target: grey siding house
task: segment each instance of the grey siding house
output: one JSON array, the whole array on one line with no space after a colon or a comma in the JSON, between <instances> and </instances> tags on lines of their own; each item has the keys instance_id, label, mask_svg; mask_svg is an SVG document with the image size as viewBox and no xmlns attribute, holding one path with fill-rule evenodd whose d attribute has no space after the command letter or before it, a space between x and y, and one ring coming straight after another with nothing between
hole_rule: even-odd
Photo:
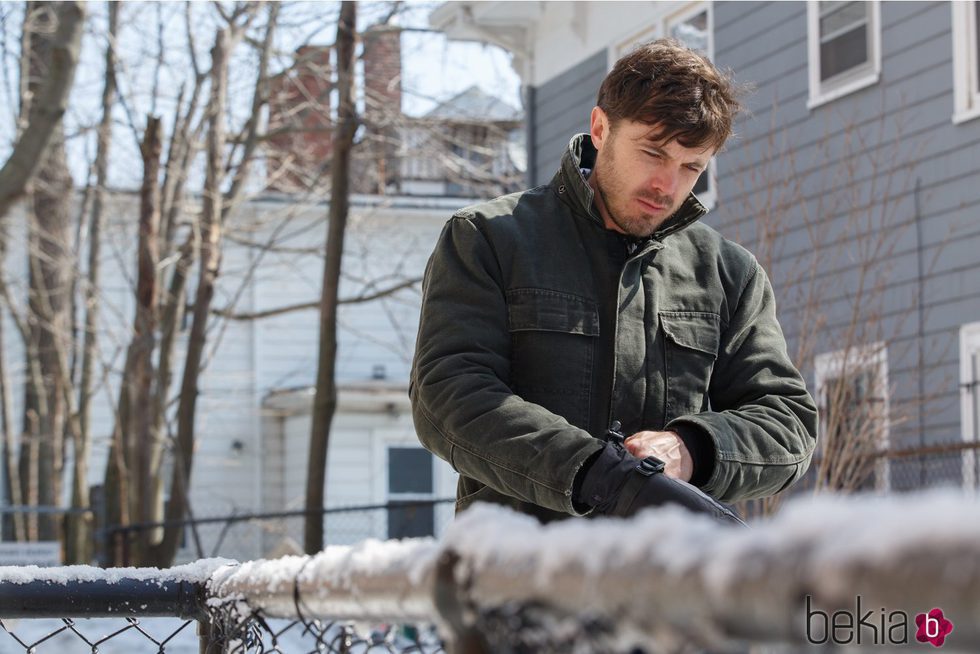
<instances>
[{"instance_id":1,"label":"grey siding house","mask_svg":"<svg viewBox=\"0 0 980 654\"><path fill-rule=\"evenodd\" d=\"M704 221L754 252L771 277L791 355L806 376L821 409L821 443L805 485L855 491L899 491L946 484L974 489L980 485L980 462L977 455L980 391L980 9L977 2L872 2L450 3L437 8L430 21L453 38L483 40L508 48L525 87L529 185L547 184L571 135L586 130L599 82L615 60L639 42L672 35L703 51L749 89L734 137L695 189L712 210Z\"/></svg>"}]
</instances>

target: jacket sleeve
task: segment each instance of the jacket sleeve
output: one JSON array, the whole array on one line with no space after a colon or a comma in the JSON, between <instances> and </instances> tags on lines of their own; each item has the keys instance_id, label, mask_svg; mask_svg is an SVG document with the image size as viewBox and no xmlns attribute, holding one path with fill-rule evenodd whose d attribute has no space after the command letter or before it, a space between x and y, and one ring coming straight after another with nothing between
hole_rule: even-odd
<instances>
[{"instance_id":1,"label":"jacket sleeve","mask_svg":"<svg viewBox=\"0 0 980 654\"><path fill-rule=\"evenodd\" d=\"M788 487L802 476L809 466L816 440L817 413L815 404L802 377L789 358L784 337L776 318L773 292L765 272L755 261L754 269L737 301L729 323L721 336L719 351L709 388L711 411L682 417L670 422L667 429L679 424L696 426L709 435L715 451L713 472L702 488L716 498L728 502L772 495Z\"/></svg>"},{"instance_id":2,"label":"jacket sleeve","mask_svg":"<svg viewBox=\"0 0 980 654\"><path fill-rule=\"evenodd\" d=\"M577 514L572 502L572 482L585 460L600 449L603 443L541 406L522 399L510 389L510 338L505 292L500 265L491 244L472 219L457 215L447 223L428 263L424 277L421 317L409 388L416 431L422 444L461 474L486 484L496 491L553 510Z\"/></svg>"}]
</instances>

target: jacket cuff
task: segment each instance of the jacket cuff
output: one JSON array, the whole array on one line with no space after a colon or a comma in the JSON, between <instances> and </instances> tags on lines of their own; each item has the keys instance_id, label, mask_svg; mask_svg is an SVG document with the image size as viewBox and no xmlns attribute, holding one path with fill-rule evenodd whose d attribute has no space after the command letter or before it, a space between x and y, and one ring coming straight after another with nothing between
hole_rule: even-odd
<instances>
[{"instance_id":1,"label":"jacket cuff","mask_svg":"<svg viewBox=\"0 0 980 654\"><path fill-rule=\"evenodd\" d=\"M592 505L587 503L583 500L582 489L583 482L597 460L603 453L605 449L600 449L588 457L577 472L573 482L572 495L573 508L579 513L584 514L591 510Z\"/></svg>"},{"instance_id":2,"label":"jacket cuff","mask_svg":"<svg viewBox=\"0 0 980 654\"><path fill-rule=\"evenodd\" d=\"M693 462L693 471L690 483L699 488L703 487L710 480L714 468L715 456L715 449L710 434L700 425L690 422L676 422L668 425L665 429L676 432L691 455Z\"/></svg>"},{"instance_id":3,"label":"jacket cuff","mask_svg":"<svg viewBox=\"0 0 980 654\"><path fill-rule=\"evenodd\" d=\"M577 476L573 493L573 503L577 510L584 507L588 510L614 502L626 480L637 463L637 459L631 455L624 449L618 448L607 442L603 443L603 447L590 457Z\"/></svg>"}]
</instances>

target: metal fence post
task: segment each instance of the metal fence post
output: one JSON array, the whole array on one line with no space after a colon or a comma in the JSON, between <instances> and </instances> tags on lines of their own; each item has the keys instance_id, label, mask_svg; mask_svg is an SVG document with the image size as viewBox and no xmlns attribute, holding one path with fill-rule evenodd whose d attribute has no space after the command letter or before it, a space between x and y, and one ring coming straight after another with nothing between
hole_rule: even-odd
<instances>
[{"instance_id":1,"label":"metal fence post","mask_svg":"<svg viewBox=\"0 0 980 654\"><path fill-rule=\"evenodd\" d=\"M452 633L447 635L447 651L453 654L492 654L492 650L483 635L475 625L470 625L464 616L466 607L465 589L457 582L454 571L462 558L454 550L448 550L440 555L436 567L434 597L435 606L444 622L450 629Z\"/></svg>"},{"instance_id":2,"label":"metal fence post","mask_svg":"<svg viewBox=\"0 0 980 654\"><path fill-rule=\"evenodd\" d=\"M213 619L208 615L198 618L197 627L197 633L199 637L199 654L222 654L225 650L225 643L220 633L214 627Z\"/></svg>"},{"instance_id":3,"label":"metal fence post","mask_svg":"<svg viewBox=\"0 0 980 654\"><path fill-rule=\"evenodd\" d=\"M130 531L124 528L117 532L120 539L122 562L122 567L130 567L130 545L131 535Z\"/></svg>"}]
</instances>

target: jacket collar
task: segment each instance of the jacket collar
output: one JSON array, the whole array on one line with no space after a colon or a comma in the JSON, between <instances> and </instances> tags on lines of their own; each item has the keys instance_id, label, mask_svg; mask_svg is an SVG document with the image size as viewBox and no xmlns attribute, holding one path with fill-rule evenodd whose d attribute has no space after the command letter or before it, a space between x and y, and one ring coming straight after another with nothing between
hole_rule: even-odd
<instances>
[{"instance_id":1,"label":"jacket collar","mask_svg":"<svg viewBox=\"0 0 980 654\"><path fill-rule=\"evenodd\" d=\"M590 169L594 167L597 152L591 141L591 135L582 133L572 138L562 158L560 167L552 181L552 185L559 188L560 192L567 196L569 202L592 220L600 225L604 225L594 206L593 199L594 193L581 171L582 167ZM650 238L659 241L669 235L682 230L698 220L708 212L692 191L679 208Z\"/></svg>"}]
</instances>

